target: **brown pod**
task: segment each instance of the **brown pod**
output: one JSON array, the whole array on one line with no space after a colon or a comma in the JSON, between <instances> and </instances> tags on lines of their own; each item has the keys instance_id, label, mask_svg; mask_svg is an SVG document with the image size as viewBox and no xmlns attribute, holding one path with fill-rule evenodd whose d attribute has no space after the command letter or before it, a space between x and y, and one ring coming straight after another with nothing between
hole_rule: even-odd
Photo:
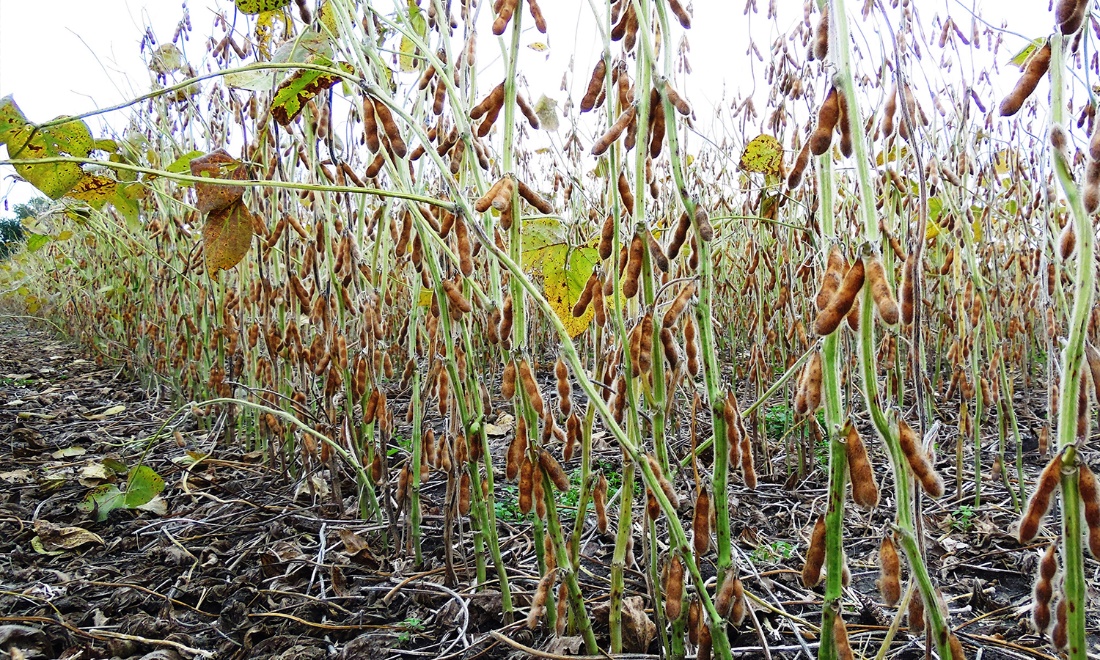
<instances>
[{"instance_id":1,"label":"brown pod","mask_svg":"<svg viewBox=\"0 0 1100 660\"><path fill-rule=\"evenodd\" d=\"M829 335L836 330L840 323L853 308L857 296L863 285L865 277L865 267L862 259L858 257L845 274L838 289L824 309L819 312L815 320L815 333L821 336Z\"/></svg>"},{"instance_id":2,"label":"brown pod","mask_svg":"<svg viewBox=\"0 0 1100 660\"><path fill-rule=\"evenodd\" d=\"M537 29L541 34L546 34L547 30L545 19L536 0L527 0L528 8Z\"/></svg>"},{"instance_id":3,"label":"brown pod","mask_svg":"<svg viewBox=\"0 0 1100 660\"><path fill-rule=\"evenodd\" d=\"M948 644L951 651L952 659L955 660L965 660L966 656L960 639L954 632L950 632L948 640Z\"/></svg>"},{"instance_id":4,"label":"brown pod","mask_svg":"<svg viewBox=\"0 0 1100 660\"><path fill-rule=\"evenodd\" d=\"M464 471L460 479L459 508L460 515L465 516L469 515L471 506L471 485L469 472Z\"/></svg>"},{"instance_id":5,"label":"brown pod","mask_svg":"<svg viewBox=\"0 0 1100 660\"><path fill-rule=\"evenodd\" d=\"M661 511L660 505L653 493L653 491L646 487L646 509L647 517L651 520L656 520L660 517Z\"/></svg>"},{"instance_id":6,"label":"brown pod","mask_svg":"<svg viewBox=\"0 0 1100 660\"><path fill-rule=\"evenodd\" d=\"M890 536L885 536L880 545L879 559L880 565L880 576L877 582L877 586L885 604L892 607L896 605L900 599L901 595L900 570L900 559L895 544Z\"/></svg>"},{"instance_id":7,"label":"brown pod","mask_svg":"<svg viewBox=\"0 0 1100 660\"><path fill-rule=\"evenodd\" d=\"M493 201L496 197L507 178L508 177L502 177L491 186L484 196L475 201L474 206L475 211L482 213L486 212L490 207Z\"/></svg>"},{"instance_id":8,"label":"brown pod","mask_svg":"<svg viewBox=\"0 0 1100 660\"><path fill-rule=\"evenodd\" d=\"M1059 0L1055 6L1055 21L1059 32L1064 35L1071 35L1076 33L1080 28L1083 23L1086 12L1089 4L1088 0Z\"/></svg>"},{"instance_id":9,"label":"brown pod","mask_svg":"<svg viewBox=\"0 0 1100 660\"><path fill-rule=\"evenodd\" d=\"M515 394L516 372L516 366L514 361L509 361L505 366L503 372L501 389L502 397L508 400L512 399Z\"/></svg>"},{"instance_id":10,"label":"brown pod","mask_svg":"<svg viewBox=\"0 0 1100 660\"><path fill-rule=\"evenodd\" d=\"M913 322L916 306L915 293L916 279L919 273L918 258L917 253L911 253L904 262L900 296L900 309L902 322L907 325Z\"/></svg>"},{"instance_id":11,"label":"brown pod","mask_svg":"<svg viewBox=\"0 0 1100 660\"><path fill-rule=\"evenodd\" d=\"M659 95L655 87L651 96L651 106L652 110L650 120L650 128L651 132L649 146L649 156L654 159L658 158L660 154L665 140L666 124L665 112L663 103L661 103Z\"/></svg>"},{"instance_id":12,"label":"brown pod","mask_svg":"<svg viewBox=\"0 0 1100 660\"><path fill-rule=\"evenodd\" d=\"M866 265L866 280L871 288L871 295L880 318L888 325L896 325L900 316L900 311L897 303L890 289L884 266L880 257L876 255Z\"/></svg>"},{"instance_id":13,"label":"brown pod","mask_svg":"<svg viewBox=\"0 0 1100 660\"><path fill-rule=\"evenodd\" d=\"M715 595L715 606L718 613L721 618L727 618L732 608L735 594L735 582L739 582L735 574L735 569L731 568L727 570Z\"/></svg>"},{"instance_id":14,"label":"brown pod","mask_svg":"<svg viewBox=\"0 0 1100 660\"><path fill-rule=\"evenodd\" d=\"M622 134L632 123L636 115L636 107L631 106L624 110L612 125L609 130L594 141L591 151L592 156L599 156L606 152L612 143L619 138Z\"/></svg>"},{"instance_id":15,"label":"brown pod","mask_svg":"<svg viewBox=\"0 0 1100 660\"><path fill-rule=\"evenodd\" d=\"M626 215L633 216L635 204L635 199L629 183L624 172L620 172L617 183L618 193Z\"/></svg>"},{"instance_id":16,"label":"brown pod","mask_svg":"<svg viewBox=\"0 0 1100 660\"><path fill-rule=\"evenodd\" d=\"M578 300L572 309L572 314L574 318L579 318L583 316L587 310L593 298L594 289L600 287L599 277L595 270L590 277Z\"/></svg>"},{"instance_id":17,"label":"brown pod","mask_svg":"<svg viewBox=\"0 0 1100 660\"><path fill-rule=\"evenodd\" d=\"M823 5L822 12L820 18L816 26L813 39L813 47L812 54L814 59L821 61L825 61L828 56L829 42L829 26L828 5Z\"/></svg>"},{"instance_id":18,"label":"brown pod","mask_svg":"<svg viewBox=\"0 0 1100 660\"><path fill-rule=\"evenodd\" d=\"M882 123L882 131L884 138L890 137L894 132L894 122L897 106L897 88L895 84L891 89L890 93L886 100L884 108L884 113Z\"/></svg>"},{"instance_id":19,"label":"brown pod","mask_svg":"<svg viewBox=\"0 0 1100 660\"><path fill-rule=\"evenodd\" d=\"M800 382L795 405L797 414L806 415L814 413L821 406L823 373L822 359L820 351L814 351L804 371L803 376ZM801 402L801 410L799 405Z\"/></svg>"},{"instance_id":20,"label":"brown pod","mask_svg":"<svg viewBox=\"0 0 1100 660\"><path fill-rule=\"evenodd\" d=\"M371 424L375 422L378 416L378 406L380 398L380 392L376 387L370 395L364 408L363 417L364 424Z\"/></svg>"},{"instance_id":21,"label":"brown pod","mask_svg":"<svg viewBox=\"0 0 1100 660\"><path fill-rule=\"evenodd\" d=\"M809 140L803 146L796 157L788 176L787 184L789 189L793 190L799 187L807 167L808 167L811 153Z\"/></svg>"},{"instance_id":22,"label":"brown pod","mask_svg":"<svg viewBox=\"0 0 1100 660\"><path fill-rule=\"evenodd\" d=\"M501 0L500 7L492 27L493 33L497 36L502 35L510 22L519 0Z\"/></svg>"},{"instance_id":23,"label":"brown pod","mask_svg":"<svg viewBox=\"0 0 1100 660\"><path fill-rule=\"evenodd\" d=\"M465 221L458 217L454 224L454 228L457 250L459 258L459 269L462 274L467 277L472 276L474 268L472 245L469 236Z\"/></svg>"},{"instance_id":24,"label":"brown pod","mask_svg":"<svg viewBox=\"0 0 1100 660\"><path fill-rule=\"evenodd\" d=\"M468 313L472 311L472 305L463 295L456 284L449 280L443 280L442 286L450 304L461 313Z\"/></svg>"},{"instance_id":25,"label":"brown pod","mask_svg":"<svg viewBox=\"0 0 1100 660\"><path fill-rule=\"evenodd\" d=\"M694 217L695 228L699 238L704 242L710 242L714 237L714 231L709 219L708 215L701 205L696 205Z\"/></svg>"},{"instance_id":26,"label":"brown pod","mask_svg":"<svg viewBox=\"0 0 1100 660\"><path fill-rule=\"evenodd\" d=\"M840 110L838 96L836 88L832 87L820 107L816 127L809 139L811 153L816 156L824 155L829 149L831 145L833 132L839 120Z\"/></svg>"},{"instance_id":27,"label":"brown pod","mask_svg":"<svg viewBox=\"0 0 1100 660\"><path fill-rule=\"evenodd\" d=\"M506 175L502 177L501 184L491 202L491 206L502 213L502 224L503 222L503 213L506 209L511 211L513 194L515 190L515 178Z\"/></svg>"},{"instance_id":28,"label":"brown pod","mask_svg":"<svg viewBox=\"0 0 1100 660\"><path fill-rule=\"evenodd\" d=\"M689 642L694 645L699 645L699 634L700 624L703 618L702 607L698 597L693 596L688 609L688 619L686 628L688 633Z\"/></svg>"},{"instance_id":29,"label":"brown pod","mask_svg":"<svg viewBox=\"0 0 1100 660\"><path fill-rule=\"evenodd\" d=\"M1056 543L1051 543L1047 548L1039 564L1039 569L1033 589L1032 621L1038 633L1043 634L1049 629L1051 621L1051 604L1053 597L1053 581L1058 569L1056 550Z\"/></svg>"},{"instance_id":30,"label":"brown pod","mask_svg":"<svg viewBox=\"0 0 1100 660\"><path fill-rule=\"evenodd\" d=\"M936 472L923 448L920 436L899 416L899 445L906 458L911 470L925 492L933 498L941 497L944 492L944 484L940 475Z\"/></svg>"},{"instance_id":31,"label":"brown pod","mask_svg":"<svg viewBox=\"0 0 1100 660\"><path fill-rule=\"evenodd\" d=\"M690 314L684 318L684 328L685 350L687 361L687 366L689 374L693 377L698 376L701 368L699 351L699 347L696 340L696 327L692 316Z\"/></svg>"},{"instance_id":32,"label":"brown pod","mask_svg":"<svg viewBox=\"0 0 1100 660\"><path fill-rule=\"evenodd\" d=\"M1098 486L1096 476L1086 464L1078 462L1078 487L1084 511L1084 516L1088 529L1088 538L1089 550L1095 558L1100 558L1100 490Z\"/></svg>"},{"instance_id":33,"label":"brown pod","mask_svg":"<svg viewBox=\"0 0 1100 660\"><path fill-rule=\"evenodd\" d=\"M593 491L593 503L597 521L597 528L600 534L607 534L609 527L607 508L608 482L605 475L600 473Z\"/></svg>"},{"instance_id":34,"label":"brown pod","mask_svg":"<svg viewBox=\"0 0 1100 660\"><path fill-rule=\"evenodd\" d=\"M812 532L809 546L807 550L805 563L801 574L803 585L808 588L814 588L820 581L825 557L826 533L825 518L822 514L816 521Z\"/></svg>"},{"instance_id":35,"label":"brown pod","mask_svg":"<svg viewBox=\"0 0 1100 660\"><path fill-rule=\"evenodd\" d=\"M547 215L554 213L553 206L540 195L528 186L522 181L517 179L517 183L518 191L521 197L542 214Z\"/></svg>"},{"instance_id":36,"label":"brown pod","mask_svg":"<svg viewBox=\"0 0 1100 660\"><path fill-rule=\"evenodd\" d=\"M686 240L688 232L691 226L691 221L686 211L681 214L675 227L668 251L668 256L670 260L675 259Z\"/></svg>"},{"instance_id":37,"label":"brown pod","mask_svg":"<svg viewBox=\"0 0 1100 660\"><path fill-rule=\"evenodd\" d=\"M751 490L755 489L757 484L757 477L754 464L754 456L751 443L751 437L744 428L740 413L735 409L735 418L737 422L740 438L740 449L742 474L745 486Z\"/></svg>"},{"instance_id":38,"label":"brown pod","mask_svg":"<svg viewBox=\"0 0 1100 660\"><path fill-rule=\"evenodd\" d=\"M646 235L647 243L654 266L663 273L669 273L670 265L668 258L665 254L660 244L647 228Z\"/></svg>"},{"instance_id":39,"label":"brown pod","mask_svg":"<svg viewBox=\"0 0 1100 660\"><path fill-rule=\"evenodd\" d=\"M439 467L438 445L433 428L428 428L422 438L422 455L426 464L432 467Z\"/></svg>"},{"instance_id":40,"label":"brown pod","mask_svg":"<svg viewBox=\"0 0 1100 660\"><path fill-rule=\"evenodd\" d=\"M664 575L664 604L666 620L675 621L679 619L683 611L684 571L683 564L678 554L671 554L665 566Z\"/></svg>"},{"instance_id":41,"label":"brown pod","mask_svg":"<svg viewBox=\"0 0 1100 660\"><path fill-rule=\"evenodd\" d=\"M646 454L647 463L655 476L663 493L670 502L674 509L679 508L680 500L678 495L671 483L664 474L662 469L656 458L650 454Z\"/></svg>"},{"instance_id":42,"label":"brown pod","mask_svg":"<svg viewBox=\"0 0 1100 660\"><path fill-rule=\"evenodd\" d=\"M999 110L1001 116L1011 116L1016 114L1026 100L1034 91L1039 81L1046 73L1050 66L1051 48L1049 41L1039 49L1032 56L1025 66L1023 72L1014 89L1002 101Z\"/></svg>"},{"instance_id":43,"label":"brown pod","mask_svg":"<svg viewBox=\"0 0 1100 660\"><path fill-rule=\"evenodd\" d=\"M511 296L509 294L504 301L499 329L499 335L502 343L506 348L510 345L513 322L513 304Z\"/></svg>"},{"instance_id":44,"label":"brown pod","mask_svg":"<svg viewBox=\"0 0 1100 660\"><path fill-rule=\"evenodd\" d=\"M543 472L549 476L551 481L558 490L562 492L567 492L570 487L569 479L559 462L548 452L544 449L540 449L539 454L539 462Z\"/></svg>"},{"instance_id":45,"label":"brown pod","mask_svg":"<svg viewBox=\"0 0 1100 660\"><path fill-rule=\"evenodd\" d=\"M559 404L559 409L564 416L569 416L572 410L571 391L571 386L568 376L568 369L563 359L560 356L555 363L555 375Z\"/></svg>"},{"instance_id":46,"label":"brown pod","mask_svg":"<svg viewBox=\"0 0 1100 660\"><path fill-rule=\"evenodd\" d=\"M695 292L695 284L693 280L684 284L680 291L675 298L666 311L662 319L662 328L672 328L677 322L687 306Z\"/></svg>"},{"instance_id":47,"label":"brown pod","mask_svg":"<svg viewBox=\"0 0 1100 660\"><path fill-rule=\"evenodd\" d=\"M363 102L364 141L370 153L377 153L380 148L380 140L375 112L374 103L370 96L365 96Z\"/></svg>"},{"instance_id":48,"label":"brown pod","mask_svg":"<svg viewBox=\"0 0 1100 660\"><path fill-rule=\"evenodd\" d=\"M678 367L681 361L681 353L678 345L670 328L662 328L660 332L660 339L665 359L671 370L675 371Z\"/></svg>"},{"instance_id":49,"label":"brown pod","mask_svg":"<svg viewBox=\"0 0 1100 660\"><path fill-rule=\"evenodd\" d=\"M867 509L872 509L877 506L879 499L879 490L866 448L858 431L849 420L844 430L845 438L845 448L852 486L852 499L858 505Z\"/></svg>"},{"instance_id":50,"label":"brown pod","mask_svg":"<svg viewBox=\"0 0 1100 660\"><path fill-rule=\"evenodd\" d=\"M917 634L924 629L925 619L925 610L923 597L919 590L913 592L909 602L907 613L909 631L913 634Z\"/></svg>"},{"instance_id":51,"label":"brown pod","mask_svg":"<svg viewBox=\"0 0 1100 660\"><path fill-rule=\"evenodd\" d=\"M1050 637L1052 646L1057 650L1062 651L1068 646L1068 625L1067 598L1062 594L1056 609L1054 626L1051 630Z\"/></svg>"},{"instance_id":52,"label":"brown pod","mask_svg":"<svg viewBox=\"0 0 1100 660\"><path fill-rule=\"evenodd\" d=\"M528 628L533 629L538 626L538 621L546 614L546 604L555 576L555 571L549 570L541 578L534 593L527 621Z\"/></svg>"},{"instance_id":53,"label":"brown pod","mask_svg":"<svg viewBox=\"0 0 1100 660\"><path fill-rule=\"evenodd\" d=\"M1035 490L1029 500L1018 530L1018 539L1023 544L1031 542L1035 537L1042 520L1049 510L1054 492L1059 488L1063 464L1062 454L1058 452L1048 463L1040 474Z\"/></svg>"},{"instance_id":54,"label":"brown pod","mask_svg":"<svg viewBox=\"0 0 1100 660\"><path fill-rule=\"evenodd\" d=\"M1100 160L1095 160L1090 158L1087 163L1085 179L1082 189L1082 199L1086 212L1091 215L1100 210ZM1094 137L1100 132L1100 131L1094 131Z\"/></svg>"},{"instance_id":55,"label":"brown pod","mask_svg":"<svg viewBox=\"0 0 1100 660\"><path fill-rule=\"evenodd\" d=\"M519 473L518 494L518 505L521 513L525 515L530 513L533 507L534 471L534 464L526 455L521 462Z\"/></svg>"},{"instance_id":56,"label":"brown pod","mask_svg":"<svg viewBox=\"0 0 1100 660\"><path fill-rule=\"evenodd\" d=\"M407 152L407 148L399 129L394 119L388 106L380 100L374 103L378 120L388 141L392 152L399 158L405 157Z\"/></svg>"},{"instance_id":57,"label":"brown pod","mask_svg":"<svg viewBox=\"0 0 1100 660\"><path fill-rule=\"evenodd\" d=\"M603 88L605 80L607 68L605 59L601 58L596 64L591 75L585 94L582 99L580 105L580 112L584 113L590 111L594 108Z\"/></svg>"},{"instance_id":58,"label":"brown pod","mask_svg":"<svg viewBox=\"0 0 1100 660\"><path fill-rule=\"evenodd\" d=\"M840 287L846 267L844 258L839 248L835 245L830 248L825 271L821 284L815 296L815 308L820 312L827 306Z\"/></svg>"},{"instance_id":59,"label":"brown pod","mask_svg":"<svg viewBox=\"0 0 1100 660\"><path fill-rule=\"evenodd\" d=\"M848 103L844 94L838 90L837 94L839 115L837 125L840 135L840 141L839 146L842 156L847 157L851 157L854 149L851 127L851 123L848 116Z\"/></svg>"},{"instance_id":60,"label":"brown pod","mask_svg":"<svg viewBox=\"0 0 1100 660\"><path fill-rule=\"evenodd\" d=\"M520 359L518 365L518 373L521 384L536 413L542 418L545 414L545 405L532 371L526 360Z\"/></svg>"},{"instance_id":61,"label":"brown pod","mask_svg":"<svg viewBox=\"0 0 1100 660\"><path fill-rule=\"evenodd\" d=\"M682 5L679 0L669 0L669 7L681 25L685 29L691 29L691 16Z\"/></svg>"},{"instance_id":62,"label":"brown pod","mask_svg":"<svg viewBox=\"0 0 1100 660\"><path fill-rule=\"evenodd\" d=\"M701 558L706 554L710 546L711 538L711 502L708 490L704 486L698 493L694 507L692 528L693 532L693 547L696 558Z\"/></svg>"},{"instance_id":63,"label":"brown pod","mask_svg":"<svg viewBox=\"0 0 1100 660\"><path fill-rule=\"evenodd\" d=\"M850 642L846 626L841 612L838 611L834 618L834 642L839 660L854 660L854 655ZM957 660L964 660L962 657Z\"/></svg>"},{"instance_id":64,"label":"brown pod","mask_svg":"<svg viewBox=\"0 0 1100 660\"><path fill-rule=\"evenodd\" d=\"M728 447L729 465L738 465L741 461L741 435L739 421L739 413L735 396L732 390L727 390L722 409L722 415L725 427L725 434Z\"/></svg>"},{"instance_id":65,"label":"brown pod","mask_svg":"<svg viewBox=\"0 0 1100 660\"><path fill-rule=\"evenodd\" d=\"M628 299L633 298L639 291L640 278L644 256L644 243L639 235L635 233L631 241L625 271L622 288L623 295Z\"/></svg>"},{"instance_id":66,"label":"brown pod","mask_svg":"<svg viewBox=\"0 0 1100 660\"><path fill-rule=\"evenodd\" d=\"M601 236L598 247L600 259L605 260L611 256L613 249L616 225L613 214L608 213L602 225L601 232Z\"/></svg>"},{"instance_id":67,"label":"brown pod","mask_svg":"<svg viewBox=\"0 0 1100 660\"><path fill-rule=\"evenodd\" d=\"M1076 236L1074 222L1068 219L1065 226L1060 233L1058 242L1059 248L1059 256L1064 261L1068 260L1073 255L1076 245Z\"/></svg>"}]
</instances>

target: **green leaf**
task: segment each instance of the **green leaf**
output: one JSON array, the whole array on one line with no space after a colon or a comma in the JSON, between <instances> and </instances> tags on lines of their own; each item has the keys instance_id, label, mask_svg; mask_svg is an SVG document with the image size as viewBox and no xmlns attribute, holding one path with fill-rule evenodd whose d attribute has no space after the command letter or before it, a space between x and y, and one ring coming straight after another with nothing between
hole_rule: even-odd
<instances>
[{"instance_id":1,"label":"green leaf","mask_svg":"<svg viewBox=\"0 0 1100 660\"><path fill-rule=\"evenodd\" d=\"M782 146L776 138L766 134L761 134L749 142L742 153L739 166L742 171L761 173L774 176L782 176L782 159L783 151Z\"/></svg>"},{"instance_id":2,"label":"green leaf","mask_svg":"<svg viewBox=\"0 0 1100 660\"><path fill-rule=\"evenodd\" d=\"M1045 42L1045 38L1040 37L1033 40L1027 45L1019 51L1009 60L1009 64L1017 67L1023 69L1026 62L1037 49L1042 47Z\"/></svg>"},{"instance_id":3,"label":"green leaf","mask_svg":"<svg viewBox=\"0 0 1100 660\"><path fill-rule=\"evenodd\" d=\"M137 508L147 503L163 491L165 487L165 483L162 477L151 468L145 465L140 465L130 474L125 495L125 507L130 508Z\"/></svg>"},{"instance_id":4,"label":"green leaf","mask_svg":"<svg viewBox=\"0 0 1100 660\"><path fill-rule=\"evenodd\" d=\"M235 4L238 10L245 14L253 15L282 8L290 4L290 0L235 0Z\"/></svg>"},{"instance_id":5,"label":"green leaf","mask_svg":"<svg viewBox=\"0 0 1100 660\"><path fill-rule=\"evenodd\" d=\"M75 120L66 123L36 130L34 126L27 124L7 134L7 145L9 156L14 159L33 159L64 156L87 157L95 144L88 127L83 121ZM17 173L53 200L58 199L75 186L85 174L78 163L48 163L39 165L31 164L14 165Z\"/></svg>"},{"instance_id":6,"label":"green leaf","mask_svg":"<svg viewBox=\"0 0 1100 660\"><path fill-rule=\"evenodd\" d=\"M96 521L101 522L106 520L112 510L125 507L125 495L113 484L104 484L91 490L77 507L81 511L94 514Z\"/></svg>"},{"instance_id":7,"label":"green leaf","mask_svg":"<svg viewBox=\"0 0 1100 660\"><path fill-rule=\"evenodd\" d=\"M573 318L572 307L579 298L599 259L598 250L590 247L572 248L567 244L561 243L547 246L529 253L530 262L525 252L525 267L533 278L542 282L545 297L571 337L575 338L586 330L590 324L594 314L592 305L581 318Z\"/></svg>"},{"instance_id":8,"label":"green leaf","mask_svg":"<svg viewBox=\"0 0 1100 660\"><path fill-rule=\"evenodd\" d=\"M295 120L302 111L307 103L319 93L330 88L340 81L342 77L318 71L302 69L297 71L279 85L272 103L271 114L281 125L286 126ZM322 66L330 67L334 66L332 61L322 56L314 56L309 62ZM346 63L341 62L338 66L349 73L354 70Z\"/></svg>"},{"instance_id":9,"label":"green leaf","mask_svg":"<svg viewBox=\"0 0 1100 660\"><path fill-rule=\"evenodd\" d=\"M198 150L194 150L183 155L178 158L165 168L166 171L173 173L187 173L189 170L191 161L203 155L203 152Z\"/></svg>"},{"instance_id":10,"label":"green leaf","mask_svg":"<svg viewBox=\"0 0 1100 660\"><path fill-rule=\"evenodd\" d=\"M25 232L26 238L26 250L29 252L36 252L46 246L51 240L51 236L44 234L40 234L32 232Z\"/></svg>"},{"instance_id":11,"label":"green leaf","mask_svg":"<svg viewBox=\"0 0 1100 660\"><path fill-rule=\"evenodd\" d=\"M565 228L557 218L545 217L522 221L522 233L524 257L524 262L538 257L537 252L543 248L555 244L564 244L566 240Z\"/></svg>"},{"instance_id":12,"label":"green leaf","mask_svg":"<svg viewBox=\"0 0 1100 660\"><path fill-rule=\"evenodd\" d=\"M417 60L415 56L416 48L412 40L403 35L400 44L400 50L399 65L402 72L409 72L417 70ZM416 0L408 0L409 23L415 33L422 38L426 36L427 23L418 5Z\"/></svg>"}]
</instances>

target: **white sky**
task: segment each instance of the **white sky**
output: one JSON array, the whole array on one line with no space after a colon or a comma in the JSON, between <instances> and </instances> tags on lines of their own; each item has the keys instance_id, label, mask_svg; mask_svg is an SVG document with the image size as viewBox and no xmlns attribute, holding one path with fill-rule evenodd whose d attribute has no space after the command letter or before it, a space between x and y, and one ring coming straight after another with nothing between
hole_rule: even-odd
<instances>
[{"instance_id":1,"label":"white sky","mask_svg":"<svg viewBox=\"0 0 1100 660\"><path fill-rule=\"evenodd\" d=\"M0 0L0 97L11 94L31 121L44 121L61 114L75 114L118 103L149 90L150 78L137 47L148 23L161 44L169 41L182 14L180 1L158 0ZM689 58L694 71L685 92L697 107L715 103L725 93L727 99L739 92L746 94L754 89L754 72L762 91L763 65L747 53L750 30L764 56L778 33L764 13L770 0L757 0L761 14L744 16L744 0L694 0L693 28L687 33L691 50ZM599 49L589 0L541 0L549 25L549 51L543 54L524 48L521 65L534 99L543 93L562 102L564 95L559 88L571 56L576 58L577 79L573 91L574 102L578 102ZM972 0L978 11L990 24L1033 37L1045 35L1054 23L1046 2L1031 0ZM214 6L231 7L231 0L189 0L194 37L184 45L191 62L201 61L205 45L199 38L211 30ZM922 23L928 31L934 16L950 14L968 31L970 20L959 0L909 0L919 8ZM11 168L0 168L0 199L12 204L24 201L36 192L25 184L14 184ZM484 65L493 53L490 29L490 0L482 0L479 46ZM800 0L773 0L780 8L780 27L784 33L803 17ZM1015 51L1025 43L1022 39L1006 34L1006 52ZM857 18L852 25L858 41L874 35L859 35L867 24ZM546 39L530 28L524 35L525 44ZM125 122L125 110L106 120L118 126ZM89 120L93 133L101 132L103 117ZM858 11L862 0L847 0L851 11ZM898 10L890 9L895 27ZM989 106L1000 99L984 99Z\"/></svg>"}]
</instances>

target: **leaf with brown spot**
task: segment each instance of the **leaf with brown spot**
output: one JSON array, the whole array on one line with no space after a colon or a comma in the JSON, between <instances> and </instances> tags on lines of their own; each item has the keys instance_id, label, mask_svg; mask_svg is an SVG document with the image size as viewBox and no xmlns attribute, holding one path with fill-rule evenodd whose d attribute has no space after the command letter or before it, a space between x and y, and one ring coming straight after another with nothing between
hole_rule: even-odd
<instances>
[{"instance_id":1,"label":"leaf with brown spot","mask_svg":"<svg viewBox=\"0 0 1100 660\"><path fill-rule=\"evenodd\" d=\"M117 193L118 183L115 179L104 175L85 174L67 194L68 197L86 202L94 208L99 209Z\"/></svg>"},{"instance_id":2,"label":"leaf with brown spot","mask_svg":"<svg viewBox=\"0 0 1100 660\"><path fill-rule=\"evenodd\" d=\"M190 160L189 167L193 176L216 179L242 180L246 178L246 168L223 149ZM195 183L197 200L196 207L200 213L207 213L226 209L241 199L244 191L243 187L203 183Z\"/></svg>"},{"instance_id":3,"label":"leaf with brown spot","mask_svg":"<svg viewBox=\"0 0 1100 660\"><path fill-rule=\"evenodd\" d=\"M308 102L321 92L329 89L342 80L340 76L310 69L299 69L280 84L272 101L271 114L280 125L287 126L297 118ZM345 62L334 65L332 61L322 56L313 56L308 62L319 66L332 67L337 66L350 74L354 70Z\"/></svg>"},{"instance_id":4,"label":"leaf with brown spot","mask_svg":"<svg viewBox=\"0 0 1100 660\"><path fill-rule=\"evenodd\" d=\"M227 270L238 264L248 251L253 237L252 215L240 199L229 207L209 213L203 229L203 246L207 268L210 275L214 275L220 270Z\"/></svg>"}]
</instances>

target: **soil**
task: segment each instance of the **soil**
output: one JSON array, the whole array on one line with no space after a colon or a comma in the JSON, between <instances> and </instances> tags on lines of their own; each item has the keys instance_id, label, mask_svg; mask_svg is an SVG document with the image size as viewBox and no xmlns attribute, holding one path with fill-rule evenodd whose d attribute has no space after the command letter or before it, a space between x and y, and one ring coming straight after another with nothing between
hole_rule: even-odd
<instances>
[{"instance_id":1,"label":"soil","mask_svg":"<svg viewBox=\"0 0 1100 660\"><path fill-rule=\"evenodd\" d=\"M359 521L353 481L341 480L342 502L325 492L329 476L319 469L294 480L268 468L264 453L226 442L221 423L178 413L166 389L139 383L126 368L85 353L44 324L4 317L0 329L0 658L488 658L529 657L528 646L547 658L584 652L578 637L557 638L543 623L532 631L526 625L527 604L538 578L530 524L506 515L515 491L498 484L501 547L518 609L516 622L504 623L496 582L474 589L474 547L466 524L454 534L455 583L448 585L443 540L444 479L434 474L424 487L423 562L418 567L387 526ZM988 473L991 448L979 505L975 506L972 479L956 498L950 457L939 460L949 495L924 504L927 560L969 657L998 658L1054 658L1052 648L1028 626L1031 584L1040 553L1058 531L1051 516L1033 546L1021 547L1010 534L1017 517L1009 491ZM799 578L810 527L824 501L824 471L818 468L801 481L783 475L763 476L756 491L734 488L731 513L738 563L755 612L731 637L738 657L794 658L812 651L821 604L821 591L804 589ZM876 587L878 544L893 515L892 489L882 455L873 456L884 499L873 513L848 509L845 541L852 578L845 595L845 617L855 650L874 656L898 610L883 606ZM126 483L126 473L143 463L167 483L163 493L143 509L116 509L102 522L79 506L93 487ZM601 645L606 648L606 606L601 627L599 602L606 599L613 538L600 536L590 519L583 538L581 578ZM923 636L911 636L903 621L891 644L890 658L925 658ZM627 595L645 595L646 575L636 569L628 571ZM1029 485L1044 462L1033 448L1023 454ZM610 467L619 465L619 450L604 446L597 457ZM1097 595L1090 585L1089 632L1096 631ZM627 657L657 657L656 642ZM639 541L634 551L643 567L647 546ZM691 505L685 496L681 514L690 525ZM1100 566L1089 557L1085 572L1094 577ZM176 433L160 430L169 421L182 422ZM685 474L676 489L690 493Z\"/></svg>"}]
</instances>

